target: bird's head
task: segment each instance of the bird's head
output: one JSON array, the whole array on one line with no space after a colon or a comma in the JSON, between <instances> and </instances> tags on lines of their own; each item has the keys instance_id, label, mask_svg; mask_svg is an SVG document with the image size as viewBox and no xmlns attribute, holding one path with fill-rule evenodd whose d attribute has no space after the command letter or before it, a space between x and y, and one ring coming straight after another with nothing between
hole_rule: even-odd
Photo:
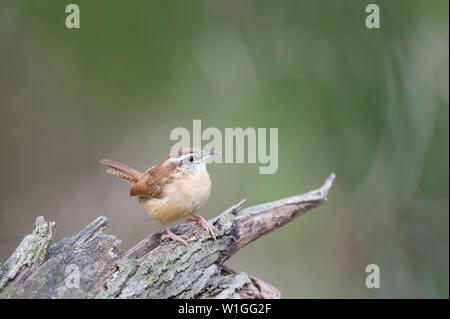
<instances>
[{"instance_id":1,"label":"bird's head","mask_svg":"<svg viewBox=\"0 0 450 319\"><path fill-rule=\"evenodd\" d=\"M170 153L166 159L164 164L170 164L174 165L184 172L194 174L206 169L206 161L211 157L220 153L212 151L209 152L205 152L199 149L193 148L181 148L177 150Z\"/></svg>"}]
</instances>

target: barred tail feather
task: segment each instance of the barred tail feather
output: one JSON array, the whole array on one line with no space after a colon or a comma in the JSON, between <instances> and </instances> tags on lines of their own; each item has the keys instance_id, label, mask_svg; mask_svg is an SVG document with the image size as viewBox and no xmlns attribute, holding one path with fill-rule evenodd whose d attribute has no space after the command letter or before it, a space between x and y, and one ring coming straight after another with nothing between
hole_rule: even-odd
<instances>
[{"instance_id":1,"label":"barred tail feather","mask_svg":"<svg viewBox=\"0 0 450 319\"><path fill-rule=\"evenodd\" d=\"M103 159L99 162L109 167L109 169L107 169L107 172L112 175L116 176L129 182L134 184L143 175L140 172L121 163L106 159Z\"/></svg>"},{"instance_id":2,"label":"barred tail feather","mask_svg":"<svg viewBox=\"0 0 450 319\"><path fill-rule=\"evenodd\" d=\"M134 180L136 179L131 176L125 173L119 171L112 168L108 168L110 169L107 169L107 173L111 174L112 175L116 176L129 182L134 184L136 181Z\"/></svg>"}]
</instances>

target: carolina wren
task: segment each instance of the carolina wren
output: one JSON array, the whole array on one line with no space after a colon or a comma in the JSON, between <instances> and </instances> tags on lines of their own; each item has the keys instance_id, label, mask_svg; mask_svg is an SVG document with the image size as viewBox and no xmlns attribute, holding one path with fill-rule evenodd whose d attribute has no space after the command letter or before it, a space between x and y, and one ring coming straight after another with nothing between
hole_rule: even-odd
<instances>
[{"instance_id":1,"label":"carolina wren","mask_svg":"<svg viewBox=\"0 0 450 319\"><path fill-rule=\"evenodd\" d=\"M146 172L142 173L121 163L106 159L99 160L101 163L109 167L107 172L127 181L133 185L130 191L130 196L137 196L139 202L150 216L162 224L167 234L162 236L163 240L169 238L188 246L185 236L179 236L170 231L166 224L191 215L187 221L195 221L209 233L213 239L216 239L214 233L215 227L200 216L194 213L205 204L211 192L211 181L206 168L206 160L216 154L192 148L181 148L178 150L170 153L158 164L150 168Z\"/></svg>"}]
</instances>

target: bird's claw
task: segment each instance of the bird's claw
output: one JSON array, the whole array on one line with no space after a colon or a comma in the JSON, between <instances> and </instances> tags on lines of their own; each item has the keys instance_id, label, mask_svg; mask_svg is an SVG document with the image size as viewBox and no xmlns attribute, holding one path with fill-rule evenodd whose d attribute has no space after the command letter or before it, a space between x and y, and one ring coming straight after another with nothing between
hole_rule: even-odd
<instances>
[{"instance_id":1,"label":"bird's claw","mask_svg":"<svg viewBox=\"0 0 450 319\"><path fill-rule=\"evenodd\" d=\"M172 232L166 232L168 233L161 236L161 240L170 239L174 241L179 242L187 247L189 246L188 242L188 237L184 235L177 235Z\"/></svg>"},{"instance_id":2,"label":"bird's claw","mask_svg":"<svg viewBox=\"0 0 450 319\"><path fill-rule=\"evenodd\" d=\"M215 233L217 230L214 226L205 219L202 217L198 215L192 215L192 217L190 217L186 220L189 222L193 221L197 223L210 234L213 239L216 240Z\"/></svg>"}]
</instances>

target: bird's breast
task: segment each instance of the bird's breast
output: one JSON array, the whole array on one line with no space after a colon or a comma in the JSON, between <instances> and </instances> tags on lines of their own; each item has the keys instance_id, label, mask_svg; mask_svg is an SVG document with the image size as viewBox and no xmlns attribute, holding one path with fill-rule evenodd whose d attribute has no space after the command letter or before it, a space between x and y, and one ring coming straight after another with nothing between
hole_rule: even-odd
<instances>
[{"instance_id":1,"label":"bird's breast","mask_svg":"<svg viewBox=\"0 0 450 319\"><path fill-rule=\"evenodd\" d=\"M182 173L174 178L172 182L166 185L163 190L164 196L160 199L153 198L149 199L144 198L140 198L139 201L144 207L150 216L164 224L183 218L195 212L205 204L209 197L211 190L211 182L208 172L206 170L193 174L188 174Z\"/></svg>"}]
</instances>

